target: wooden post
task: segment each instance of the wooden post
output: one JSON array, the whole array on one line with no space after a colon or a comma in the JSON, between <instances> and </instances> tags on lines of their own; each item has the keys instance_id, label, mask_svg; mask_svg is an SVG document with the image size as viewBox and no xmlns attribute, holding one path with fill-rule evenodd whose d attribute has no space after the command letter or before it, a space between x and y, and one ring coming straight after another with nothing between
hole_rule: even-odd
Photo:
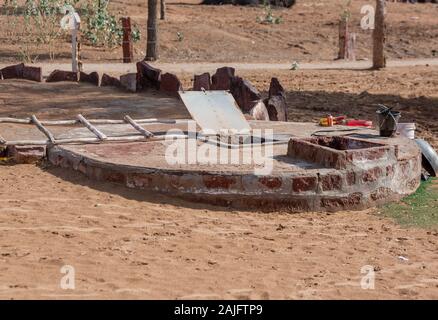
<instances>
[{"instance_id":1,"label":"wooden post","mask_svg":"<svg viewBox=\"0 0 438 320\"><path fill-rule=\"evenodd\" d=\"M123 30L123 62L125 63L129 63L133 62L133 51L132 32L131 21L130 17L123 17L125 18L121 18Z\"/></svg>"},{"instance_id":2,"label":"wooden post","mask_svg":"<svg viewBox=\"0 0 438 320\"><path fill-rule=\"evenodd\" d=\"M349 28L349 22L348 17L342 17L339 21L339 46L338 59L356 60L355 53L356 33L350 33Z\"/></svg>"},{"instance_id":3,"label":"wooden post","mask_svg":"<svg viewBox=\"0 0 438 320\"><path fill-rule=\"evenodd\" d=\"M78 72L78 64L77 45L77 34L78 30L75 28L76 29L72 29L71 33L72 37L72 46L71 44L72 52L72 71L76 73Z\"/></svg>"},{"instance_id":4,"label":"wooden post","mask_svg":"<svg viewBox=\"0 0 438 320\"><path fill-rule=\"evenodd\" d=\"M166 13L166 1L164 0L160 0L160 18L161 20L165 20L166 18L165 19Z\"/></svg>"},{"instance_id":5,"label":"wooden post","mask_svg":"<svg viewBox=\"0 0 438 320\"><path fill-rule=\"evenodd\" d=\"M87 128L94 134L98 137L99 140L106 140L107 138L107 136L90 123L87 119L80 114L77 117L78 120Z\"/></svg>"},{"instance_id":6,"label":"wooden post","mask_svg":"<svg viewBox=\"0 0 438 320\"><path fill-rule=\"evenodd\" d=\"M378 69L386 67L386 59L385 55L384 50L386 39L386 34L385 11L385 0L376 0L375 22L375 26L373 32L373 69Z\"/></svg>"},{"instance_id":7,"label":"wooden post","mask_svg":"<svg viewBox=\"0 0 438 320\"><path fill-rule=\"evenodd\" d=\"M154 135L153 133L147 130L142 127L137 123L128 115L127 114L124 118L124 120L128 123L135 129L141 133L141 134L147 138L153 137Z\"/></svg>"},{"instance_id":8,"label":"wooden post","mask_svg":"<svg viewBox=\"0 0 438 320\"><path fill-rule=\"evenodd\" d=\"M348 60L355 61L356 59L355 53L356 41L356 34L354 33L349 33L348 38L348 40L346 48L345 58Z\"/></svg>"},{"instance_id":9,"label":"wooden post","mask_svg":"<svg viewBox=\"0 0 438 320\"><path fill-rule=\"evenodd\" d=\"M342 17L339 21L339 46L338 59L345 59L346 57L346 49L348 41L348 22L347 18Z\"/></svg>"},{"instance_id":10,"label":"wooden post","mask_svg":"<svg viewBox=\"0 0 438 320\"><path fill-rule=\"evenodd\" d=\"M145 60L149 61L153 61L157 60L158 56L158 43L157 20L157 0L148 0L148 9L147 32L147 51L146 55Z\"/></svg>"}]
</instances>

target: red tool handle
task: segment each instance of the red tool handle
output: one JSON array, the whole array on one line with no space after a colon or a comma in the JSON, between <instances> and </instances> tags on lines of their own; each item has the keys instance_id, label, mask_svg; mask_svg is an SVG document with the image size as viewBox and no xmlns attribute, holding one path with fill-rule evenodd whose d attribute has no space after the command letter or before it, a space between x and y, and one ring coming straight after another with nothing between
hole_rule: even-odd
<instances>
[{"instance_id":1,"label":"red tool handle","mask_svg":"<svg viewBox=\"0 0 438 320\"><path fill-rule=\"evenodd\" d=\"M348 120L346 124L348 126L354 126L367 127L371 127L373 125L372 121L364 120Z\"/></svg>"}]
</instances>

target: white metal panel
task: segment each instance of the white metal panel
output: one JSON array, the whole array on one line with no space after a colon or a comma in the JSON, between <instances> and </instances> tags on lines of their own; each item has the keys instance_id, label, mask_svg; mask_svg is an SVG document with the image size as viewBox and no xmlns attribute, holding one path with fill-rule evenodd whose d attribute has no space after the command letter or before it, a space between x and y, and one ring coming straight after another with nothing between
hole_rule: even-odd
<instances>
[{"instance_id":1,"label":"white metal panel","mask_svg":"<svg viewBox=\"0 0 438 320\"><path fill-rule=\"evenodd\" d=\"M230 92L224 91L187 91L185 92L180 92L180 96L184 104L193 118L201 128L203 132L206 132L219 134L224 131L237 131L237 133L249 133L251 128Z\"/></svg>"}]
</instances>

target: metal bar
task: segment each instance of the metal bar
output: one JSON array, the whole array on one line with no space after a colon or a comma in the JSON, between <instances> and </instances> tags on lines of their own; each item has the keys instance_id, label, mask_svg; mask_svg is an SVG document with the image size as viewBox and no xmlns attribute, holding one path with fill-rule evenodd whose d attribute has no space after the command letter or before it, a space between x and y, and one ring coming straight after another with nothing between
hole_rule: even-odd
<instances>
[{"instance_id":1,"label":"metal bar","mask_svg":"<svg viewBox=\"0 0 438 320\"><path fill-rule=\"evenodd\" d=\"M55 138L51 132L41 124L41 122L37 119L38 118L34 115L31 116L31 121L36 125L38 129L46 135L51 143L53 143L55 142Z\"/></svg>"},{"instance_id":2,"label":"metal bar","mask_svg":"<svg viewBox=\"0 0 438 320\"><path fill-rule=\"evenodd\" d=\"M86 143L98 143L103 141L98 138L83 138L61 139L55 140L55 144L59 145L60 144ZM104 141L109 142L127 142L144 141L144 137L139 135L135 136L117 137L109 137ZM18 140L16 141L7 141L5 145L47 145L47 140ZM189 137L186 135L179 135L175 134L173 135L163 135L151 137L148 141L162 141L168 139L174 139L178 138L182 139L186 139Z\"/></svg>"},{"instance_id":3,"label":"metal bar","mask_svg":"<svg viewBox=\"0 0 438 320\"><path fill-rule=\"evenodd\" d=\"M79 121L83 124L93 133L101 140L106 140L108 137L91 124L87 119L80 114L77 117Z\"/></svg>"},{"instance_id":4,"label":"metal bar","mask_svg":"<svg viewBox=\"0 0 438 320\"><path fill-rule=\"evenodd\" d=\"M0 123L18 123L27 124L31 124L31 119L29 118L24 119L20 119L5 117L7 118L0 118Z\"/></svg>"},{"instance_id":5,"label":"metal bar","mask_svg":"<svg viewBox=\"0 0 438 320\"><path fill-rule=\"evenodd\" d=\"M138 131L147 138L154 136L155 135L151 132L145 129L135 122L129 115L125 115L124 120L130 124L131 124L132 127Z\"/></svg>"},{"instance_id":6,"label":"metal bar","mask_svg":"<svg viewBox=\"0 0 438 320\"><path fill-rule=\"evenodd\" d=\"M73 125L81 122L78 120L44 120L39 122L45 126L55 125ZM149 118L151 119L141 119L135 120L136 124L158 123L171 124L175 124L177 120ZM97 119L88 120L89 123L94 124L123 124L127 123L123 120ZM27 124L31 124L32 120L29 118L23 119L9 118L0 118L0 123L10 123Z\"/></svg>"}]
</instances>

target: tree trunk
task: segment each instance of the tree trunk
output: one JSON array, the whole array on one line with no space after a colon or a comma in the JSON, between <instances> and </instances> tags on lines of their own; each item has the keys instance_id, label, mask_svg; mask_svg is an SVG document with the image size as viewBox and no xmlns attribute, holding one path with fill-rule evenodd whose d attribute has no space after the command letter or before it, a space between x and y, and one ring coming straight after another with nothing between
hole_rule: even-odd
<instances>
[{"instance_id":1,"label":"tree trunk","mask_svg":"<svg viewBox=\"0 0 438 320\"><path fill-rule=\"evenodd\" d=\"M150 61L154 61L158 59L158 43L157 20L157 0L148 0L148 9L147 32L147 51L146 55L145 60Z\"/></svg>"},{"instance_id":2,"label":"tree trunk","mask_svg":"<svg viewBox=\"0 0 438 320\"><path fill-rule=\"evenodd\" d=\"M161 20L165 20L166 12L166 1L164 0L160 0L160 18Z\"/></svg>"},{"instance_id":3,"label":"tree trunk","mask_svg":"<svg viewBox=\"0 0 438 320\"><path fill-rule=\"evenodd\" d=\"M385 9L385 0L376 0L375 23L373 34L373 68L378 69L386 67L386 59L385 55L384 50L386 39Z\"/></svg>"}]
</instances>

